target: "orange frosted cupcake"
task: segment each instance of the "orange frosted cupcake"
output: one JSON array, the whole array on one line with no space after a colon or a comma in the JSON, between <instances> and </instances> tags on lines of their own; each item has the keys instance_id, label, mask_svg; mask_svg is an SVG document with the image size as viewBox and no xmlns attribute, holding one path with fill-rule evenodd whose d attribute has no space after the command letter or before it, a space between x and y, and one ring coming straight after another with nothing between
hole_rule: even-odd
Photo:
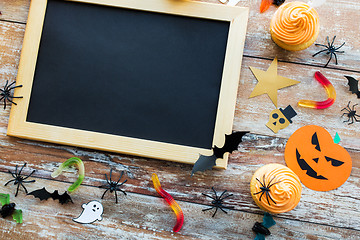
<instances>
[{"instance_id":1,"label":"orange frosted cupcake","mask_svg":"<svg viewBox=\"0 0 360 240\"><path fill-rule=\"evenodd\" d=\"M273 17L270 24L270 31L273 41L279 46L287 50L293 51L297 51L302 50L307 48L314 43L318 36L320 27L319 22L319 18L318 14L315 9L311 7L307 4L302 2L291 2L284 4L278 8Z\"/></svg>"},{"instance_id":2,"label":"orange frosted cupcake","mask_svg":"<svg viewBox=\"0 0 360 240\"><path fill-rule=\"evenodd\" d=\"M299 179L297 175L289 168L283 165L279 164L269 164L262 167L256 171L252 178L250 185L251 194L255 202L262 210L275 214L287 212L291 210L296 207L300 200L301 196L302 187Z\"/></svg>"}]
</instances>

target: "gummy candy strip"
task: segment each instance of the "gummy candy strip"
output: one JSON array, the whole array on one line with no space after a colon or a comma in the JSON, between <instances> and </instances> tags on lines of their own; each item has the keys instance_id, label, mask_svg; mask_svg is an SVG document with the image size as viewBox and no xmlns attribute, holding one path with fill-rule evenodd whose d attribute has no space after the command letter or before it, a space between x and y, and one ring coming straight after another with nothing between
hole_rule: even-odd
<instances>
[{"instance_id":1,"label":"gummy candy strip","mask_svg":"<svg viewBox=\"0 0 360 240\"><path fill-rule=\"evenodd\" d=\"M162 189L157 175L154 172L152 175L152 179L154 186L155 190L163 197L170 206L175 213L177 218L177 220L176 224L173 229L174 232L178 232L181 228L183 224L184 220L183 212L182 211L180 207L170 194L166 192L166 191Z\"/></svg>"},{"instance_id":2,"label":"gummy candy strip","mask_svg":"<svg viewBox=\"0 0 360 240\"><path fill-rule=\"evenodd\" d=\"M328 96L328 99L324 101L303 100L298 101L298 106L303 107L317 109L324 109L330 107L335 101L336 97L336 93L335 89L329 80L318 71L315 74L315 78L325 89Z\"/></svg>"},{"instance_id":3,"label":"gummy candy strip","mask_svg":"<svg viewBox=\"0 0 360 240\"><path fill-rule=\"evenodd\" d=\"M82 160L76 157L71 157L73 158L70 158L60 165L57 170L56 170L50 175L54 178L60 175L63 171L68 169L72 166L75 165L78 167L79 173L78 179L68 188L68 190L70 193L77 189L79 187L83 180L85 175L85 169Z\"/></svg>"}]
</instances>

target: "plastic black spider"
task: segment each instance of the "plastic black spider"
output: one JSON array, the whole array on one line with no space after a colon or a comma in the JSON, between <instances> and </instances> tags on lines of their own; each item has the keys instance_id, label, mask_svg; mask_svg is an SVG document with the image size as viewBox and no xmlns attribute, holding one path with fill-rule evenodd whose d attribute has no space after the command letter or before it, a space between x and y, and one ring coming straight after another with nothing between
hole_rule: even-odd
<instances>
[{"instance_id":1,"label":"plastic black spider","mask_svg":"<svg viewBox=\"0 0 360 240\"><path fill-rule=\"evenodd\" d=\"M124 171L122 171L120 177L117 182L111 180L112 173L112 169L110 169L110 182L108 179L106 173L105 175L107 183L108 184L104 187L108 188L106 190L103 194L101 198L102 199L103 199L106 193L106 192L110 190L110 193L115 192L116 202L117 204L118 202L117 191L121 191L125 195L127 195L125 191L121 190L119 187L125 183L126 181L127 183L127 179L121 183L119 185L119 182L122 177L124 173Z\"/></svg>"},{"instance_id":2,"label":"plastic black spider","mask_svg":"<svg viewBox=\"0 0 360 240\"><path fill-rule=\"evenodd\" d=\"M20 185L23 187L27 195L28 192L23 183L30 183L35 182L35 180L25 181L23 180L25 180L31 176L36 170L34 170L28 175L24 177L25 176L21 176L21 173L23 169L26 165L28 163L24 163L24 164L19 171L20 172L17 172L18 168L18 164L17 166L16 164L15 173L8 171L14 178L6 183L5 184L4 186L7 186L9 183L14 181L14 185L18 185L17 188L15 196L16 197L18 193Z\"/></svg>"},{"instance_id":3,"label":"plastic black spider","mask_svg":"<svg viewBox=\"0 0 360 240\"><path fill-rule=\"evenodd\" d=\"M6 109L6 101L8 101L16 105L18 105L11 99L16 98L23 98L22 96L20 97L16 97L12 95L11 94L11 90L20 87L22 87L22 85L16 86L11 86L16 83L14 82L12 82L9 86L7 80L6 83L3 89L0 88L0 97L1 95L0 101L3 100L4 104L4 109Z\"/></svg>"},{"instance_id":4,"label":"plastic black spider","mask_svg":"<svg viewBox=\"0 0 360 240\"><path fill-rule=\"evenodd\" d=\"M213 218L217 212L219 208L225 213L227 214L227 212L222 208L232 209L235 207L231 207L223 206L223 200L229 197L234 195L233 194L229 194L229 195L223 197L223 196L227 191L226 189L219 197L216 192L213 186L212 189L214 193L215 197L213 197L209 195L202 193L203 195L212 199L214 200L210 203L214 206L210 207L212 208L202 209L202 211L212 210L210 209L217 208L212 216Z\"/></svg>"},{"instance_id":5,"label":"plastic black spider","mask_svg":"<svg viewBox=\"0 0 360 240\"><path fill-rule=\"evenodd\" d=\"M347 124L349 125L354 123L354 119L356 122L360 122L360 119L357 119L356 116L359 117L360 117L360 115L358 115L356 114L356 110L354 110L354 107L358 105L358 104L353 105L351 110L350 106L350 100L347 106L348 107L343 108L341 111L347 110L346 111L348 112L343 113L342 118L345 114L348 118L348 120L346 121L342 121L345 122L349 122L351 119L351 122Z\"/></svg>"},{"instance_id":6,"label":"plastic black spider","mask_svg":"<svg viewBox=\"0 0 360 240\"><path fill-rule=\"evenodd\" d=\"M274 180L275 176L270 180L268 184L266 184L265 177L265 175L263 175L263 182L261 182L257 177L256 179L261 185L260 189L261 191L253 194L256 195L261 193L259 200L260 201L261 201L261 197L265 194L267 201L270 207L270 204L271 206L269 199L276 204L276 203L272 198L270 194L270 188L274 185L281 182L281 181L276 182L271 184L272 181Z\"/></svg>"},{"instance_id":7,"label":"plastic black spider","mask_svg":"<svg viewBox=\"0 0 360 240\"><path fill-rule=\"evenodd\" d=\"M335 40L336 36L334 36L332 41L330 45L329 37L327 35L327 40L328 46L321 44L315 44L316 46L320 46L325 47L325 49L318 52L313 55L313 57L314 57L319 54L325 51L328 56L330 53L330 57L328 61L324 67L328 67L327 66L331 60L333 55L334 55L336 61L336 65L338 64L337 57L336 53L344 53L344 51L337 51L346 43L344 42L340 47L336 47L333 45Z\"/></svg>"}]
</instances>

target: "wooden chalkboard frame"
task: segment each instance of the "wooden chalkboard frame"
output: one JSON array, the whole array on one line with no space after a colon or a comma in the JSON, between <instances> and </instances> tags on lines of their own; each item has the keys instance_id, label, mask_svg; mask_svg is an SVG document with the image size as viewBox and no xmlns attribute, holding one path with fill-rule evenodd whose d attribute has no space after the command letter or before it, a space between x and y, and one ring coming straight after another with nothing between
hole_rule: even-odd
<instances>
[{"instance_id":1,"label":"wooden chalkboard frame","mask_svg":"<svg viewBox=\"0 0 360 240\"><path fill-rule=\"evenodd\" d=\"M212 150L133 138L108 134L35 123L26 121L35 69L47 4L47 0L32 0L27 23L16 84L24 87L15 89L15 95L25 97L18 101L18 105L13 105L11 110L7 134L11 136L75 146L155 158L193 164L198 159L199 154L212 155ZM182 0L68 0L75 2L95 4L137 10L163 13L224 21L228 21L230 25L221 86L213 141L213 145L222 146L225 140L225 134L231 134L237 95L237 91L248 18L248 8L226 6L218 4L212 4ZM227 153L223 159L218 159L216 167L226 168L228 158Z\"/></svg>"}]
</instances>

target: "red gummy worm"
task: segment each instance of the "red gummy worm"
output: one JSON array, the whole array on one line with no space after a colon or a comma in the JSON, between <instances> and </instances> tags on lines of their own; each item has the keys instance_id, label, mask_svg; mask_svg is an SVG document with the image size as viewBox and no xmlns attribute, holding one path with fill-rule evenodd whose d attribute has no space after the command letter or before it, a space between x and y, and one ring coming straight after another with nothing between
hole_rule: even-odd
<instances>
[{"instance_id":1,"label":"red gummy worm","mask_svg":"<svg viewBox=\"0 0 360 240\"><path fill-rule=\"evenodd\" d=\"M298 106L303 107L317 109L324 109L330 107L335 101L336 97L336 93L335 89L329 80L323 75L318 71L315 74L315 76L316 80L324 87L328 96L328 99L324 101L303 100L298 101Z\"/></svg>"},{"instance_id":2,"label":"red gummy worm","mask_svg":"<svg viewBox=\"0 0 360 240\"><path fill-rule=\"evenodd\" d=\"M174 232L178 232L181 228L183 226L184 218L183 213L180 207L170 194L166 192L166 191L162 189L158 178L156 174L154 172L152 175L152 179L154 186L155 190L163 197L170 206L175 213L177 218L177 220L176 224L173 229Z\"/></svg>"}]
</instances>

